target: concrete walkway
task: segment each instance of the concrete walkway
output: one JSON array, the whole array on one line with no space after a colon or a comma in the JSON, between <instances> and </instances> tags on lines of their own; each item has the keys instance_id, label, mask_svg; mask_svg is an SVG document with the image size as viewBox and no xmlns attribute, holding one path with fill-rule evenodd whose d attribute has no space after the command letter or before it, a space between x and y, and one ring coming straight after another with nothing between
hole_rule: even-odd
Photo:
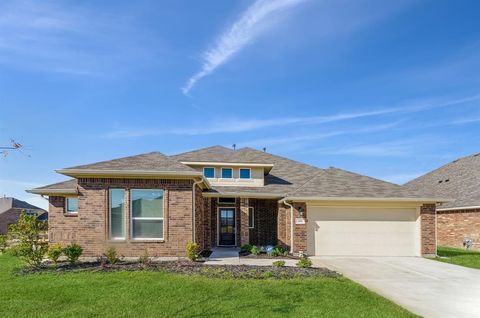
<instances>
[{"instance_id":1,"label":"concrete walkway","mask_svg":"<svg viewBox=\"0 0 480 318\"><path fill-rule=\"evenodd\" d=\"M212 253L208 259L204 264L209 265L243 265L266 266L271 266L273 262L280 259L266 259L244 258L240 258L238 253L240 249L234 248L216 248L212 249ZM297 266L295 265L299 260L289 259L283 259L285 262L285 266Z\"/></svg>"},{"instance_id":2,"label":"concrete walkway","mask_svg":"<svg viewBox=\"0 0 480 318\"><path fill-rule=\"evenodd\" d=\"M355 281L391 300L414 313L427 317L480 317L480 270L453 265L422 258L411 257L313 257L312 261L318 265L322 264L331 269L341 273Z\"/></svg>"}]
</instances>

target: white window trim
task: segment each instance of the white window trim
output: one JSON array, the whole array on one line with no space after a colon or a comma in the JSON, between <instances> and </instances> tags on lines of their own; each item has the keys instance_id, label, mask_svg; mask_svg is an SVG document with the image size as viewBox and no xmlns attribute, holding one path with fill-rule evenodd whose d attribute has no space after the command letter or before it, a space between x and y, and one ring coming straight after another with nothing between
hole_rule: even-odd
<instances>
[{"instance_id":1,"label":"white window trim","mask_svg":"<svg viewBox=\"0 0 480 318\"><path fill-rule=\"evenodd\" d=\"M63 213L67 214L72 215L77 215L78 213L78 197L76 196L69 196L65 197L65 212ZM76 198L77 200L77 211L68 211L68 199L70 198Z\"/></svg>"},{"instance_id":2,"label":"white window trim","mask_svg":"<svg viewBox=\"0 0 480 318\"><path fill-rule=\"evenodd\" d=\"M249 223L249 228L251 229L255 228L255 215L254 211L255 213L254 207L249 207L249 218L250 216L250 212L252 215L252 223L251 227Z\"/></svg>"},{"instance_id":3,"label":"white window trim","mask_svg":"<svg viewBox=\"0 0 480 318\"><path fill-rule=\"evenodd\" d=\"M122 190L124 191L124 195L123 200L125 204L125 195L127 190L123 188L110 188L108 192L109 197L108 202L108 212L109 232L109 240L126 240L126 222L124 222L124 229L123 227L124 236L122 237L113 237L112 234L112 230L111 223L112 225L111 216L111 190ZM125 205L124 204L123 213L123 218L125 221L126 217Z\"/></svg>"},{"instance_id":4,"label":"white window trim","mask_svg":"<svg viewBox=\"0 0 480 318\"><path fill-rule=\"evenodd\" d=\"M138 241L153 241L164 240L165 232L165 190L163 189L130 189L129 197L130 199L129 205L130 209L130 236L131 240ZM161 218L143 217L133 217L133 208L132 191L162 191L163 195L162 206L163 204L163 217ZM155 238L134 238L133 235L133 220L158 220L158 221L162 220L162 229L163 237Z\"/></svg>"},{"instance_id":5,"label":"white window trim","mask_svg":"<svg viewBox=\"0 0 480 318\"><path fill-rule=\"evenodd\" d=\"M251 168L239 168L239 174L238 176L240 180L250 180L252 179ZM241 170L249 170L249 178L241 178Z\"/></svg>"},{"instance_id":6,"label":"white window trim","mask_svg":"<svg viewBox=\"0 0 480 318\"><path fill-rule=\"evenodd\" d=\"M220 174L221 179L230 180L234 179L233 168L227 167L222 167L221 170L221 176ZM223 177L223 170L226 169L230 169L232 173L231 176L232 174L231 178L227 178Z\"/></svg>"},{"instance_id":7,"label":"white window trim","mask_svg":"<svg viewBox=\"0 0 480 318\"><path fill-rule=\"evenodd\" d=\"M213 169L214 173L213 177L209 178L211 177L206 177L208 179L212 179L216 178L216 171L215 167L204 167L203 170L203 176L205 177L205 169Z\"/></svg>"}]
</instances>

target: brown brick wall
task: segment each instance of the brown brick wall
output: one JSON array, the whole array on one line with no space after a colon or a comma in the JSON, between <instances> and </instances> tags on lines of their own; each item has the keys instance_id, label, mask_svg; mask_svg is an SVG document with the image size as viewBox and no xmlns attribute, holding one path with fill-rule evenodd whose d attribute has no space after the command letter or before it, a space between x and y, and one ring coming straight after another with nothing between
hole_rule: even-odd
<instances>
[{"instance_id":1,"label":"brown brick wall","mask_svg":"<svg viewBox=\"0 0 480 318\"><path fill-rule=\"evenodd\" d=\"M192 239L192 180L132 179L89 178L81 178L78 183L79 197L79 209L78 216L64 216L64 197L50 197L49 220L49 237L51 242L62 242L66 244L73 242L80 244L84 249L84 256L99 256L110 246L115 247L120 255L129 256L141 256L146 250L152 256L184 256L186 243ZM126 224L126 241L109 241L108 234L108 188L127 188L126 199L129 199L129 189L163 189L165 202L164 221L164 241L136 241L130 239L130 204L125 204Z\"/></svg>"},{"instance_id":2,"label":"brown brick wall","mask_svg":"<svg viewBox=\"0 0 480 318\"><path fill-rule=\"evenodd\" d=\"M435 220L435 211L436 207L435 204L425 204L420 207L421 225L421 246L422 254L427 255L432 255L436 254L436 238L435 227L436 229Z\"/></svg>"},{"instance_id":3,"label":"brown brick wall","mask_svg":"<svg viewBox=\"0 0 480 318\"><path fill-rule=\"evenodd\" d=\"M274 245L278 244L277 232L278 206L277 200L259 199L249 199L249 206L254 209L254 227L249 230L250 244L263 246L268 245Z\"/></svg>"},{"instance_id":4,"label":"brown brick wall","mask_svg":"<svg viewBox=\"0 0 480 318\"><path fill-rule=\"evenodd\" d=\"M249 229L248 225L249 213L249 199L247 198L239 198L240 208L237 210L240 215L240 222L237 226L237 229L240 233L240 241L237 241L237 245L242 246L240 245L249 244Z\"/></svg>"},{"instance_id":5,"label":"brown brick wall","mask_svg":"<svg viewBox=\"0 0 480 318\"><path fill-rule=\"evenodd\" d=\"M307 249L307 226L308 222L306 204L304 203L295 203L291 205L295 208L293 210L294 214L293 253L296 254L300 252L306 253ZM291 249L291 220L290 207L283 204L279 207L278 218L278 239L280 243L287 248ZM303 216L305 220L305 224L295 224L295 219L300 217L299 208L302 208L304 212Z\"/></svg>"},{"instance_id":6,"label":"brown brick wall","mask_svg":"<svg viewBox=\"0 0 480 318\"><path fill-rule=\"evenodd\" d=\"M463 243L464 239L472 239L473 243L472 249L480 249L480 209L469 209L465 210L437 211L437 234L438 244L441 245L456 247L463 247Z\"/></svg>"}]
</instances>

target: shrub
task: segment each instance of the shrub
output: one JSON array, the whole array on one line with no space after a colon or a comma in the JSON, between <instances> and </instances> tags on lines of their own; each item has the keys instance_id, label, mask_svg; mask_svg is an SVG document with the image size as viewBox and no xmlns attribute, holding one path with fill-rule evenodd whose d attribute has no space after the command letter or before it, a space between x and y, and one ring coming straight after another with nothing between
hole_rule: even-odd
<instances>
[{"instance_id":1,"label":"shrub","mask_svg":"<svg viewBox=\"0 0 480 318\"><path fill-rule=\"evenodd\" d=\"M23 259L29 266L36 267L40 266L44 256L48 248L48 243L42 238L44 233L47 229L47 224L44 222L37 219L36 215L28 215L23 211L22 211L17 223L9 226L9 234L10 238L18 240L20 242L14 248L14 255L15 255Z\"/></svg>"},{"instance_id":2,"label":"shrub","mask_svg":"<svg viewBox=\"0 0 480 318\"><path fill-rule=\"evenodd\" d=\"M104 254L104 255L107 259L108 263L112 264L116 264L118 261L117 252L115 248L113 247L109 247L105 253Z\"/></svg>"},{"instance_id":3,"label":"shrub","mask_svg":"<svg viewBox=\"0 0 480 318\"><path fill-rule=\"evenodd\" d=\"M0 250L1 254L2 252L3 254L7 247L7 237L5 235L1 235L0 233Z\"/></svg>"},{"instance_id":4,"label":"shrub","mask_svg":"<svg viewBox=\"0 0 480 318\"><path fill-rule=\"evenodd\" d=\"M265 279L273 277L273 273L269 271L264 272L262 275L264 279L265 277Z\"/></svg>"},{"instance_id":5,"label":"shrub","mask_svg":"<svg viewBox=\"0 0 480 318\"><path fill-rule=\"evenodd\" d=\"M310 259L306 258L303 258L297 262L296 265L297 267L304 268L310 268L312 265L312 261Z\"/></svg>"},{"instance_id":6,"label":"shrub","mask_svg":"<svg viewBox=\"0 0 480 318\"><path fill-rule=\"evenodd\" d=\"M149 266L151 262L149 254L147 249L145 249L144 254L140 256L139 255L138 262L143 266Z\"/></svg>"},{"instance_id":7,"label":"shrub","mask_svg":"<svg viewBox=\"0 0 480 318\"><path fill-rule=\"evenodd\" d=\"M257 247L257 245L256 247L255 245L251 247L250 253L254 255L258 255L260 253Z\"/></svg>"},{"instance_id":8,"label":"shrub","mask_svg":"<svg viewBox=\"0 0 480 318\"><path fill-rule=\"evenodd\" d=\"M186 248L186 254L189 260L190 259L191 261L195 261L198 259L198 255L199 249L200 248L198 244L193 242L188 242Z\"/></svg>"},{"instance_id":9,"label":"shrub","mask_svg":"<svg viewBox=\"0 0 480 318\"><path fill-rule=\"evenodd\" d=\"M278 245L276 246L275 246L271 254L273 256L286 256L288 255L288 251L286 249L279 245Z\"/></svg>"},{"instance_id":10,"label":"shrub","mask_svg":"<svg viewBox=\"0 0 480 318\"><path fill-rule=\"evenodd\" d=\"M244 244L246 245L242 245L240 249L240 253L241 252L245 253L246 252L250 253L252 248L252 245L248 244Z\"/></svg>"},{"instance_id":11,"label":"shrub","mask_svg":"<svg viewBox=\"0 0 480 318\"><path fill-rule=\"evenodd\" d=\"M273 266L278 267L284 267L285 265L285 261L281 260L277 260L279 261L274 261L272 264Z\"/></svg>"},{"instance_id":12,"label":"shrub","mask_svg":"<svg viewBox=\"0 0 480 318\"><path fill-rule=\"evenodd\" d=\"M73 263L77 262L79 258L82 254L83 252L83 248L79 245L74 243L69 245L63 249L63 252L67 258L69 262L73 264Z\"/></svg>"},{"instance_id":13,"label":"shrub","mask_svg":"<svg viewBox=\"0 0 480 318\"><path fill-rule=\"evenodd\" d=\"M48 259L49 259L55 264L57 264L59 258L62 254L63 252L63 248L61 243L56 243L48 247L47 254Z\"/></svg>"}]
</instances>

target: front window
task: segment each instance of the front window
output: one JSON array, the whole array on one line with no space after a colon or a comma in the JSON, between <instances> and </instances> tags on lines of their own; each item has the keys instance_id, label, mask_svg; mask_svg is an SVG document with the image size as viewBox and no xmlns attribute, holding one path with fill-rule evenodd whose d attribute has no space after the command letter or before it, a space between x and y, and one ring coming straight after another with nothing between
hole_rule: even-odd
<instances>
[{"instance_id":1,"label":"front window","mask_svg":"<svg viewBox=\"0 0 480 318\"><path fill-rule=\"evenodd\" d=\"M233 169L231 168L222 168L221 173L222 176L221 177L225 179L229 179L233 178Z\"/></svg>"},{"instance_id":2,"label":"front window","mask_svg":"<svg viewBox=\"0 0 480 318\"><path fill-rule=\"evenodd\" d=\"M78 198L74 197L67 197L66 200L66 213L77 213L78 211Z\"/></svg>"},{"instance_id":3,"label":"front window","mask_svg":"<svg viewBox=\"0 0 480 318\"><path fill-rule=\"evenodd\" d=\"M215 168L211 167L206 167L203 169L204 175L207 178L215 178Z\"/></svg>"},{"instance_id":4,"label":"front window","mask_svg":"<svg viewBox=\"0 0 480 318\"><path fill-rule=\"evenodd\" d=\"M110 189L109 209L110 238L115 240L116 239L125 239L125 212L124 208L125 196L125 189Z\"/></svg>"},{"instance_id":5,"label":"front window","mask_svg":"<svg viewBox=\"0 0 480 318\"><path fill-rule=\"evenodd\" d=\"M132 239L163 239L164 210L163 207L163 190L131 190L132 231Z\"/></svg>"},{"instance_id":6,"label":"front window","mask_svg":"<svg viewBox=\"0 0 480 318\"><path fill-rule=\"evenodd\" d=\"M249 228L254 228L254 209L253 207L249 207L248 224Z\"/></svg>"},{"instance_id":7,"label":"front window","mask_svg":"<svg viewBox=\"0 0 480 318\"><path fill-rule=\"evenodd\" d=\"M239 175L240 179L250 179L251 177L251 170L248 168L241 168L239 172Z\"/></svg>"}]
</instances>

